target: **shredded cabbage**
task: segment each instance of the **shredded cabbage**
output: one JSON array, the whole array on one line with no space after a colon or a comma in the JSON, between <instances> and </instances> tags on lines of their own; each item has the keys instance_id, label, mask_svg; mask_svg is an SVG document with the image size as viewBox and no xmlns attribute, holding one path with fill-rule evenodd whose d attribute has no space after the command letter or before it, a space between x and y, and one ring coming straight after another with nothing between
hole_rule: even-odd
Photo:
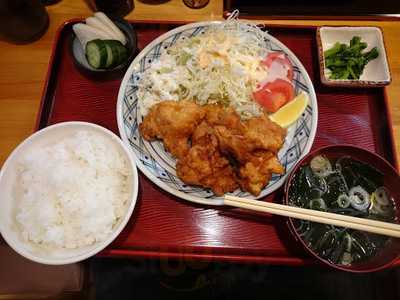
<instances>
[{"instance_id":1,"label":"shredded cabbage","mask_svg":"<svg viewBox=\"0 0 400 300\"><path fill-rule=\"evenodd\" d=\"M267 53L265 46L266 33L256 26L236 20L229 20L220 24L212 25L205 32L193 37L181 36L179 40L172 46L163 51L159 60L153 63L149 69L145 71L139 83L138 96L143 105L142 113L146 114L149 108L157 102L168 100L192 100L201 105L217 103L226 106L232 106L244 118L252 117L261 113L262 109L252 98L252 93L267 75L267 69L260 63Z\"/></svg>"}]
</instances>

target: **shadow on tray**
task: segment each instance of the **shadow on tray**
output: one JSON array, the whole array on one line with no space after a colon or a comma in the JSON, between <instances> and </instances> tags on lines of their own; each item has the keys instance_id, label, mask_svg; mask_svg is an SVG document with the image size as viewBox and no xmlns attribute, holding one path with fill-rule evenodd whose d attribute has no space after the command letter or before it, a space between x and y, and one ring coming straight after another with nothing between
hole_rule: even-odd
<instances>
[{"instance_id":1,"label":"shadow on tray","mask_svg":"<svg viewBox=\"0 0 400 300\"><path fill-rule=\"evenodd\" d=\"M368 300L377 299L399 299L400 269L392 269L377 273L367 274L352 274L331 270L324 267L293 267L258 265L245 265L221 263L178 261L167 261L97 258L92 260L90 264L94 282L95 299L194 299L294 299L333 299L337 300L358 299Z\"/></svg>"}]
</instances>

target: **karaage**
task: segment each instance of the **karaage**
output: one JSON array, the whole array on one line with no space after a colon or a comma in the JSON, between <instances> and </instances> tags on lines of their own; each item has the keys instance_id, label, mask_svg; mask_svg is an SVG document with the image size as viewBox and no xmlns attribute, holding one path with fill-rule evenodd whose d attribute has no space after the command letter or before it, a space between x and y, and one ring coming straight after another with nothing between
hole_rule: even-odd
<instances>
[{"instance_id":1,"label":"karaage","mask_svg":"<svg viewBox=\"0 0 400 300\"><path fill-rule=\"evenodd\" d=\"M276 155L271 152L265 151L257 151L253 153L251 158L240 166L238 173L237 179L242 190L245 190L256 196L260 194L265 185L269 182L272 176L272 173L280 174L284 174L284 169L277 158Z\"/></svg>"},{"instance_id":2,"label":"karaage","mask_svg":"<svg viewBox=\"0 0 400 300\"><path fill-rule=\"evenodd\" d=\"M179 178L187 184L198 185L211 188L216 195L222 195L239 187L255 195L259 195L262 190L268 183L273 173L284 174L284 169L277 157L277 153L282 146L287 132L278 125L269 120L268 116L262 115L243 121L233 108L227 108L217 105L209 105L201 106L189 101L176 102L172 101L165 101L153 106L148 114L140 125L140 131L146 140L162 139L167 150L177 157L176 171Z\"/></svg>"},{"instance_id":3,"label":"karaage","mask_svg":"<svg viewBox=\"0 0 400 300\"><path fill-rule=\"evenodd\" d=\"M209 188L211 188L216 195L222 195L227 192L233 191L239 186L235 179L235 174L228 160L219 152L218 141L213 132L213 129L206 122L202 122L196 129L193 134L191 148L186 156L178 160L176 167L177 173L181 180L188 184L199 185Z\"/></svg>"},{"instance_id":4,"label":"karaage","mask_svg":"<svg viewBox=\"0 0 400 300\"><path fill-rule=\"evenodd\" d=\"M187 154L189 150L189 139L197 125L202 121L205 115L205 111L204 108L190 101L163 101L151 107L150 110L139 127L141 133L145 139L150 141L152 140L159 139L163 140L166 150L176 157L181 158Z\"/></svg>"},{"instance_id":5,"label":"karaage","mask_svg":"<svg viewBox=\"0 0 400 300\"><path fill-rule=\"evenodd\" d=\"M271 121L264 115L252 118L242 122L236 126L232 127L232 121L226 125L221 122L214 129L219 142L219 148L223 154L230 155L238 162L237 175L237 179L242 189L247 191L257 196L271 179L272 173L283 174L285 170L277 158L277 153L283 144L286 133L284 129Z\"/></svg>"}]
</instances>

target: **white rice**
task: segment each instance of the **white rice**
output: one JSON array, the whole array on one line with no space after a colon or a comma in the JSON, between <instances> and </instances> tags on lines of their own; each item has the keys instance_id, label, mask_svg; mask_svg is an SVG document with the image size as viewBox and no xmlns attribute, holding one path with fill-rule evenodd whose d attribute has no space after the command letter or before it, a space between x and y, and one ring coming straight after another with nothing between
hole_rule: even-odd
<instances>
[{"instance_id":1,"label":"white rice","mask_svg":"<svg viewBox=\"0 0 400 300\"><path fill-rule=\"evenodd\" d=\"M17 195L17 212L16 219L21 228L23 238L28 241L45 246L52 246L71 249L93 244L104 240L112 233L113 227L124 214L129 196L128 178L131 172L128 167L128 163L112 142L104 137L89 131L80 131L50 146L36 149L23 158L21 162L18 175L17 186L20 191Z\"/></svg>"}]
</instances>

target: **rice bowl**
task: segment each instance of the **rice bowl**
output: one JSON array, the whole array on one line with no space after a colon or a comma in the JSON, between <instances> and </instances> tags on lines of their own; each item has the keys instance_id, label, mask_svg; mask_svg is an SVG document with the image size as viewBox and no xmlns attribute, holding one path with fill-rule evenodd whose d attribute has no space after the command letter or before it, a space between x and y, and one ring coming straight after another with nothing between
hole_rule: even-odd
<instances>
[{"instance_id":1,"label":"rice bowl","mask_svg":"<svg viewBox=\"0 0 400 300\"><path fill-rule=\"evenodd\" d=\"M94 124L79 122L65 122L48 127L32 135L17 147L6 161L0 173L0 232L9 245L20 254L36 262L48 264L65 264L80 261L97 253L113 241L127 223L135 206L138 188L138 181L136 167L131 154L116 135L104 128Z\"/></svg>"}]
</instances>

